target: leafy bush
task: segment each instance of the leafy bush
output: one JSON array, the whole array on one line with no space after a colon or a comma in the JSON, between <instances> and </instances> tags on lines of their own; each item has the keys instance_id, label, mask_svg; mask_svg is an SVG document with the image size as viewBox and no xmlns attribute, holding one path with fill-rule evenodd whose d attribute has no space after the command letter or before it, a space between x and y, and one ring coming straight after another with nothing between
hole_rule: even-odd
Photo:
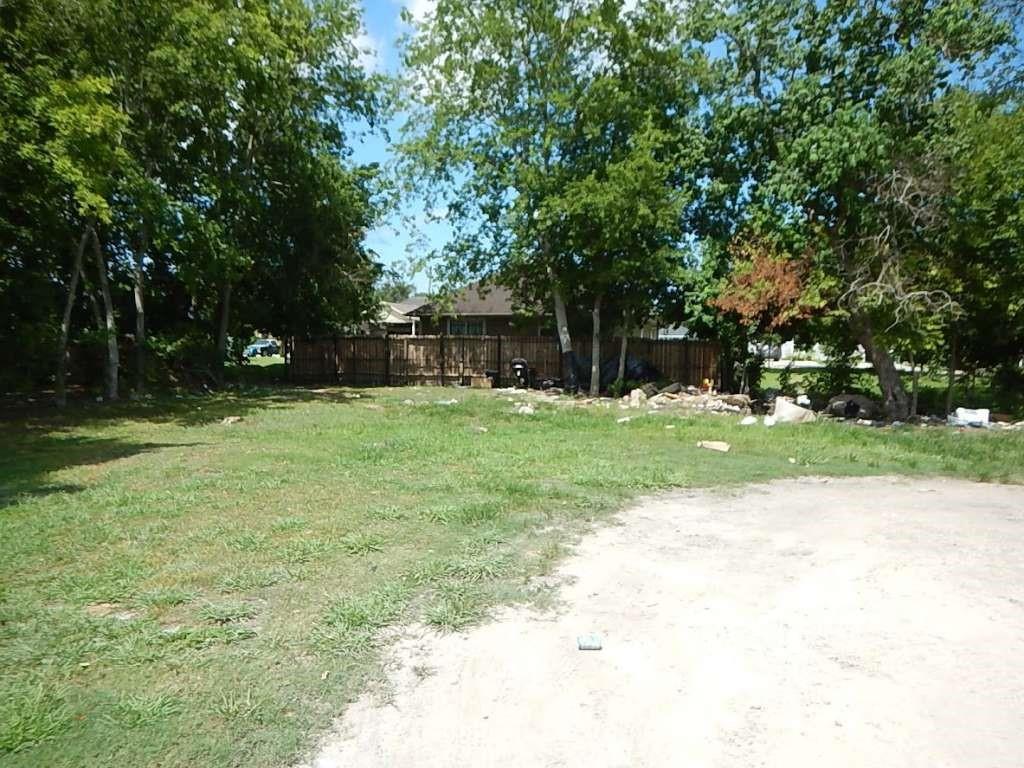
<instances>
[{"instance_id":1,"label":"leafy bush","mask_svg":"<svg viewBox=\"0 0 1024 768\"><path fill-rule=\"evenodd\" d=\"M607 392L609 396L614 398L623 396L636 388L642 387L644 383L631 379L622 380L618 378L609 386Z\"/></svg>"},{"instance_id":2,"label":"leafy bush","mask_svg":"<svg viewBox=\"0 0 1024 768\"><path fill-rule=\"evenodd\" d=\"M778 377L779 384L778 389L779 393L792 396L796 394L794 384L792 380L792 363L781 370Z\"/></svg>"},{"instance_id":3,"label":"leafy bush","mask_svg":"<svg viewBox=\"0 0 1024 768\"><path fill-rule=\"evenodd\" d=\"M855 378L858 373L853 363L852 355L838 354L830 354L824 367L809 372L805 378L805 386L808 392L820 395L827 398L839 393L849 392L855 384Z\"/></svg>"}]
</instances>

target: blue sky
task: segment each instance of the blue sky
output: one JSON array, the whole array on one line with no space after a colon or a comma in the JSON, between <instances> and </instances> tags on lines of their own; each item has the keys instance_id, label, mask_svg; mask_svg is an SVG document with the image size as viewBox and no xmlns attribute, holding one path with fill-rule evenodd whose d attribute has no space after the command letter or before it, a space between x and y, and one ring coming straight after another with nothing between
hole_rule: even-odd
<instances>
[{"instance_id":1,"label":"blue sky","mask_svg":"<svg viewBox=\"0 0 1024 768\"><path fill-rule=\"evenodd\" d=\"M433 6L433 0L362 0L365 33L356 43L363 51L362 64L370 70L392 74L398 73L400 62L396 44L398 39L407 29L400 17L402 7L407 6L414 17L420 18ZM367 234L367 246L375 252L385 264L404 270L410 256L423 257L429 249L441 247L448 239L449 229L443 222L427 222L423 202L413 199L406 202L400 213L415 218L419 235L402 222L399 212ZM388 144L381 135L362 135L354 144L353 160L358 163L378 163L385 165L392 159ZM397 137L404 118L398 114L387 127L392 138ZM418 290L425 290L429 287L427 275L421 272L413 280Z\"/></svg>"}]
</instances>

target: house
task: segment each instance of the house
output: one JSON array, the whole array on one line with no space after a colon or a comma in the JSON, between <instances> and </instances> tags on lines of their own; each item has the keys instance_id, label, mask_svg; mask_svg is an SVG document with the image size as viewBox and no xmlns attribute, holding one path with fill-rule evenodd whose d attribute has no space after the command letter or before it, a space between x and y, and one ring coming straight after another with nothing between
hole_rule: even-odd
<instances>
[{"instance_id":1,"label":"house","mask_svg":"<svg viewBox=\"0 0 1024 768\"><path fill-rule=\"evenodd\" d=\"M359 332L368 335L382 335L386 334L415 336L423 333L420 329L422 319L409 313L428 303L429 299L423 295L418 295L396 302L382 301L377 320L363 323L359 328Z\"/></svg>"},{"instance_id":2,"label":"house","mask_svg":"<svg viewBox=\"0 0 1024 768\"><path fill-rule=\"evenodd\" d=\"M687 326L684 324L677 324L666 327L655 326L654 333L652 337L658 339L688 339L692 338Z\"/></svg>"},{"instance_id":3,"label":"house","mask_svg":"<svg viewBox=\"0 0 1024 768\"><path fill-rule=\"evenodd\" d=\"M475 336L494 335L538 336L549 335L553 330L550 316L524 313L514 302L512 291L504 286L494 285L482 286L478 283L472 283L447 302L426 303L407 312L408 316L419 320L422 335L438 334Z\"/></svg>"}]
</instances>

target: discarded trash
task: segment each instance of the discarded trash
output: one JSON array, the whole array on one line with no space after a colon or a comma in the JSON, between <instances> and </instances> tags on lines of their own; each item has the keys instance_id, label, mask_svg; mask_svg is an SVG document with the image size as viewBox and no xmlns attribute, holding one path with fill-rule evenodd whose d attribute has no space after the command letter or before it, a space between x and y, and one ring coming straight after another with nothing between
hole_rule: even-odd
<instances>
[{"instance_id":1,"label":"discarded trash","mask_svg":"<svg viewBox=\"0 0 1024 768\"><path fill-rule=\"evenodd\" d=\"M517 408L517 413L521 415L532 415L535 413L535 409L531 405L527 404L523 404Z\"/></svg>"},{"instance_id":2,"label":"discarded trash","mask_svg":"<svg viewBox=\"0 0 1024 768\"><path fill-rule=\"evenodd\" d=\"M457 404L459 400L452 398L454 399L440 400L435 401L435 404L438 405L448 406Z\"/></svg>"},{"instance_id":3,"label":"discarded trash","mask_svg":"<svg viewBox=\"0 0 1024 768\"><path fill-rule=\"evenodd\" d=\"M797 462L796 458L794 457L790 457L789 456L788 461L790 464L796 464Z\"/></svg>"},{"instance_id":4,"label":"discarded trash","mask_svg":"<svg viewBox=\"0 0 1024 768\"><path fill-rule=\"evenodd\" d=\"M242 421L242 416L227 416L222 419L221 422L222 425L228 426Z\"/></svg>"},{"instance_id":5,"label":"discarded trash","mask_svg":"<svg viewBox=\"0 0 1024 768\"><path fill-rule=\"evenodd\" d=\"M582 651L590 650L594 651L602 649L602 641L599 635L593 634L588 634L586 635L582 635L577 638L578 649Z\"/></svg>"},{"instance_id":6,"label":"discarded trash","mask_svg":"<svg viewBox=\"0 0 1024 768\"><path fill-rule=\"evenodd\" d=\"M414 405L415 405L415 401L411 399L407 399L403 401L403 405L409 406Z\"/></svg>"},{"instance_id":7,"label":"discarded trash","mask_svg":"<svg viewBox=\"0 0 1024 768\"><path fill-rule=\"evenodd\" d=\"M795 404L781 397L777 397L775 401L774 418L777 423L804 423L816 421L816 414L812 411Z\"/></svg>"},{"instance_id":8,"label":"discarded trash","mask_svg":"<svg viewBox=\"0 0 1024 768\"><path fill-rule=\"evenodd\" d=\"M756 417L752 415L748 415L743 418L740 422L741 425L746 426L754 425L758 423L758 421Z\"/></svg>"},{"instance_id":9,"label":"discarded trash","mask_svg":"<svg viewBox=\"0 0 1024 768\"><path fill-rule=\"evenodd\" d=\"M811 402L809 397L805 394L801 394L796 397L795 401L798 405L806 407L810 406Z\"/></svg>"},{"instance_id":10,"label":"discarded trash","mask_svg":"<svg viewBox=\"0 0 1024 768\"><path fill-rule=\"evenodd\" d=\"M840 394L831 398L825 412L835 417L849 419L856 418L873 419L880 411L878 405L871 399L861 394Z\"/></svg>"},{"instance_id":11,"label":"discarded trash","mask_svg":"<svg viewBox=\"0 0 1024 768\"><path fill-rule=\"evenodd\" d=\"M731 447L729 443L722 441L699 441L696 447L725 453L730 451Z\"/></svg>"},{"instance_id":12,"label":"discarded trash","mask_svg":"<svg viewBox=\"0 0 1024 768\"><path fill-rule=\"evenodd\" d=\"M488 432L488 428L484 426L477 426L473 428L473 431L479 433L486 433Z\"/></svg>"},{"instance_id":13,"label":"discarded trash","mask_svg":"<svg viewBox=\"0 0 1024 768\"><path fill-rule=\"evenodd\" d=\"M622 417L618 419L617 418L617 423L621 424L630 422L631 421L631 417L626 416L628 417Z\"/></svg>"},{"instance_id":14,"label":"discarded trash","mask_svg":"<svg viewBox=\"0 0 1024 768\"><path fill-rule=\"evenodd\" d=\"M973 409L958 407L955 412L955 415L950 415L948 419L949 424L953 426L986 427L989 426L990 409Z\"/></svg>"},{"instance_id":15,"label":"discarded trash","mask_svg":"<svg viewBox=\"0 0 1024 768\"><path fill-rule=\"evenodd\" d=\"M670 429L675 429L675 425L671 424L665 426L665 429L672 430Z\"/></svg>"}]
</instances>

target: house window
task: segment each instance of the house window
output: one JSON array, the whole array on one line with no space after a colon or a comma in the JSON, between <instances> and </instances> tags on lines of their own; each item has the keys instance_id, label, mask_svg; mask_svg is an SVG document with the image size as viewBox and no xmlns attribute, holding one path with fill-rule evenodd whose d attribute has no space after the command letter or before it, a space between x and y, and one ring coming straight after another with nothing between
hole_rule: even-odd
<instances>
[{"instance_id":1,"label":"house window","mask_svg":"<svg viewBox=\"0 0 1024 768\"><path fill-rule=\"evenodd\" d=\"M485 324L483 319L450 318L448 321L448 333L451 335L468 335L481 336L485 334Z\"/></svg>"}]
</instances>

